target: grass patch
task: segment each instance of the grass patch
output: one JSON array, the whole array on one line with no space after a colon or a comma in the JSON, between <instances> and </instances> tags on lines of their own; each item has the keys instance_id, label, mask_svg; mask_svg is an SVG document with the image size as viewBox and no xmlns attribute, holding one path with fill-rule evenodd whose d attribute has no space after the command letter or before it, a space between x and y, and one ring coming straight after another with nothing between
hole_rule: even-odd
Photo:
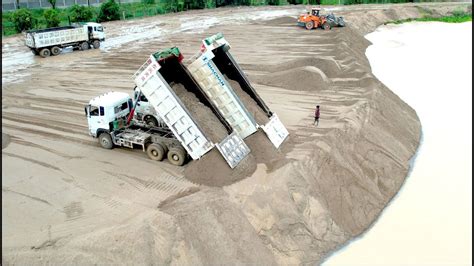
<instances>
[{"instance_id":1,"label":"grass patch","mask_svg":"<svg viewBox=\"0 0 474 266\"><path fill-rule=\"evenodd\" d=\"M452 15L444 16L440 16L440 17L428 15L424 15L423 14L421 18L411 18L399 20L392 21L384 23L385 24L399 24L416 21L424 22L428 22L432 21L450 23L460 23L465 22L472 21L472 13L468 13L463 11L454 11L450 14Z\"/></svg>"}]
</instances>

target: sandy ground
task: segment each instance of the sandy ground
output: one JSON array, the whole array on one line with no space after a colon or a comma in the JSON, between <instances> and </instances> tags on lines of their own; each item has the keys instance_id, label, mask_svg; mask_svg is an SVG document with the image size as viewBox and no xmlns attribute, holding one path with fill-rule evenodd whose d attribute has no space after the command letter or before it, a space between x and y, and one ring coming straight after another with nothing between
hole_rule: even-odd
<instances>
[{"instance_id":1,"label":"sandy ground","mask_svg":"<svg viewBox=\"0 0 474 266\"><path fill-rule=\"evenodd\" d=\"M107 41L101 49L82 52L66 52L57 57L44 58L34 57L23 44L20 37L2 38L2 177L2 261L8 264L52 263L103 264L223 264L227 263L278 264L318 263L333 250L366 230L401 186L409 169L409 162L419 145L420 125L416 112L389 90L372 75L365 51L369 43L363 36L387 20L417 16L426 11L443 13L456 8L465 8L466 4L428 4L421 7L402 5L338 7L337 14L344 15L350 26L329 31L308 31L295 26L295 16L305 10L303 6L280 7L234 8L195 11L131 21L106 23ZM104 150L87 133L87 124L82 107L93 97L110 90L132 93L132 75L152 52L175 45L179 46L185 57L191 57L199 48L201 39L222 31L232 46L231 51L272 111L277 113L292 135L278 151L270 149L269 141L258 134L249 138L250 159L235 172L226 170L225 163L212 153L183 167L176 167L168 163L148 160L144 153L123 148ZM320 104L322 117L319 128L312 125L312 115L315 104Z\"/></svg>"},{"instance_id":2,"label":"sandy ground","mask_svg":"<svg viewBox=\"0 0 474 266\"><path fill-rule=\"evenodd\" d=\"M410 175L399 195L386 210L371 230L359 240L350 245L339 253L334 254L324 265L352 265L383 264L388 261L395 265L471 265L472 257L472 91L472 22L457 24L431 23L412 23L399 26L382 26L373 33L366 36L374 45L367 48L367 55L375 75L405 101L417 110L423 129L423 139ZM453 44L457 46L446 56L433 56L437 51ZM457 67L440 69L438 65L455 66ZM439 39L440 34L445 38Z\"/></svg>"}]
</instances>

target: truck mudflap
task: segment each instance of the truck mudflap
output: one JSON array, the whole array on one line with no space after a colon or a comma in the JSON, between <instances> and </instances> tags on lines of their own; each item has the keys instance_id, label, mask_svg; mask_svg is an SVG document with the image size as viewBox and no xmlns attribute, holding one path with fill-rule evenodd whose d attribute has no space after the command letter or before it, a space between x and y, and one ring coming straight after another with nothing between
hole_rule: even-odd
<instances>
[{"instance_id":1,"label":"truck mudflap","mask_svg":"<svg viewBox=\"0 0 474 266\"><path fill-rule=\"evenodd\" d=\"M219 151L222 155L228 164L232 169L240 163L240 161L244 159L250 152L249 148L242 139L237 132L234 131L229 135L222 141L216 145Z\"/></svg>"},{"instance_id":2,"label":"truck mudflap","mask_svg":"<svg viewBox=\"0 0 474 266\"><path fill-rule=\"evenodd\" d=\"M280 146L287 137L289 133L285 127L276 114L273 114L269 122L265 125L260 127L264 130L264 131L272 143L276 148L279 148Z\"/></svg>"},{"instance_id":3,"label":"truck mudflap","mask_svg":"<svg viewBox=\"0 0 474 266\"><path fill-rule=\"evenodd\" d=\"M214 57L214 54L209 50L199 56L196 60L189 64L187 68L190 73L204 92L220 112L225 119L238 134L243 139L257 131L257 125L253 117L244 106L240 99L235 93L211 59Z\"/></svg>"},{"instance_id":4,"label":"truck mudflap","mask_svg":"<svg viewBox=\"0 0 474 266\"><path fill-rule=\"evenodd\" d=\"M179 99L158 71L161 67L152 54L150 57L134 75L135 84L139 87L141 91L153 106L175 136L194 160L198 159L214 147L214 144L207 138Z\"/></svg>"}]
</instances>

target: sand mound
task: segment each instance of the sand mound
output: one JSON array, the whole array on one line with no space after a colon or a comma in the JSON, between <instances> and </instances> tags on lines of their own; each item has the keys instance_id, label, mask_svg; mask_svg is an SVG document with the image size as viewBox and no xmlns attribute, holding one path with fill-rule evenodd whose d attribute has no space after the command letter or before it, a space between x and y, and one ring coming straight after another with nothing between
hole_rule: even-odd
<instances>
[{"instance_id":1,"label":"sand mound","mask_svg":"<svg viewBox=\"0 0 474 266\"><path fill-rule=\"evenodd\" d=\"M243 179L251 175L256 170L256 161L253 155L251 153L245 158L233 169L231 169L225 160L217 149L218 148L214 148L199 160L191 161L186 168L184 172L185 177L192 182L204 185L216 187L222 187Z\"/></svg>"},{"instance_id":2,"label":"sand mound","mask_svg":"<svg viewBox=\"0 0 474 266\"><path fill-rule=\"evenodd\" d=\"M324 72L317 68L312 66L306 66L283 71L277 72L256 78L258 83L273 86L284 88L289 90L306 91L317 91L326 89L328 85L329 81L327 77Z\"/></svg>"},{"instance_id":3,"label":"sand mound","mask_svg":"<svg viewBox=\"0 0 474 266\"><path fill-rule=\"evenodd\" d=\"M181 100L185 106L192 115L206 135L214 143L222 141L228 134L227 130L211 109L199 101L197 97L193 93L186 90L182 84L175 83L171 86L175 92Z\"/></svg>"},{"instance_id":4,"label":"sand mound","mask_svg":"<svg viewBox=\"0 0 474 266\"><path fill-rule=\"evenodd\" d=\"M282 17L269 20L267 20L263 23L262 24L274 26L277 25L288 25L286 24L295 25L297 20L297 19L296 15L295 17L286 16L288 17Z\"/></svg>"},{"instance_id":5,"label":"sand mound","mask_svg":"<svg viewBox=\"0 0 474 266\"><path fill-rule=\"evenodd\" d=\"M282 64L272 65L274 66L268 66L267 70L270 72L277 72L282 71L308 66L312 66L317 68L321 70L326 76L330 78L335 77L339 74L341 70L339 66L336 61L332 58L327 57L308 57L310 58L294 59Z\"/></svg>"},{"instance_id":6,"label":"sand mound","mask_svg":"<svg viewBox=\"0 0 474 266\"><path fill-rule=\"evenodd\" d=\"M268 116L266 114L260 106L258 106L257 102L253 99L244 91L242 89L239 83L236 81L229 79L226 75L226 78L229 83L233 89L234 91L241 100L246 108L253 116L258 124L262 125L266 124L269 120Z\"/></svg>"}]
</instances>

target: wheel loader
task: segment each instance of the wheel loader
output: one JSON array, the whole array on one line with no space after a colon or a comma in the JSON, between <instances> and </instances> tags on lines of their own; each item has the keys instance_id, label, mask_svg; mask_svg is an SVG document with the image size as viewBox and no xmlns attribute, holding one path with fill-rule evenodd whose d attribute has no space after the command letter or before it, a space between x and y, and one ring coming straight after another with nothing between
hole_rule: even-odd
<instances>
[{"instance_id":1,"label":"wheel loader","mask_svg":"<svg viewBox=\"0 0 474 266\"><path fill-rule=\"evenodd\" d=\"M325 30L329 30L335 26L344 27L345 23L342 17L337 17L333 14L325 15L320 15L321 8L317 7L311 9L311 11L304 14L300 15L297 24L304 27L309 30L316 28L321 28Z\"/></svg>"}]
</instances>

